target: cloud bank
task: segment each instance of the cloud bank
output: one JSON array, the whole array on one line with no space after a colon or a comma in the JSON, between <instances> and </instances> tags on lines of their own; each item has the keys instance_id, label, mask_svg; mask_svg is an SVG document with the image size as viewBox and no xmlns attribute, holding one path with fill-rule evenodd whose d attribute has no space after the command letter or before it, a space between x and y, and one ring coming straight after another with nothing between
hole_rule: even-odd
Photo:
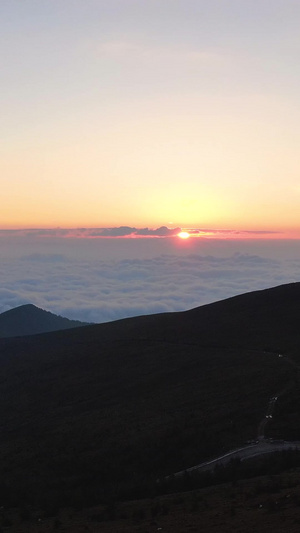
<instances>
[{"instance_id":1,"label":"cloud bank","mask_svg":"<svg viewBox=\"0 0 300 533\"><path fill-rule=\"evenodd\" d=\"M162 226L156 229L142 228L139 229L134 227L126 226L118 226L120 227L102 228L52 228L32 229L0 230L0 236L18 237L45 237L68 238L106 238L143 237L172 237L177 235L182 230L179 227L173 228Z\"/></svg>"},{"instance_id":2,"label":"cloud bank","mask_svg":"<svg viewBox=\"0 0 300 533\"><path fill-rule=\"evenodd\" d=\"M81 241L58 248L54 241L38 244L26 253L22 247L11 249L2 247L6 253L2 254L0 274L0 312L28 303L32 303L42 308L69 318L95 322L103 322L137 315L188 309L246 292L300 280L300 262L297 253L283 253L284 249L277 253L275 249L278 244L271 243L273 253L268 255L247 252L247 245L242 252L236 251L228 254L222 242L216 244L212 254L205 248L188 248L175 250L171 253L157 253L162 250L156 246L155 241L147 241L147 254L142 254L141 241L135 242L135 254L132 247L118 254L109 247L111 243L94 241L87 248ZM116 251L119 245L117 241L113 241Z\"/></svg>"}]
</instances>

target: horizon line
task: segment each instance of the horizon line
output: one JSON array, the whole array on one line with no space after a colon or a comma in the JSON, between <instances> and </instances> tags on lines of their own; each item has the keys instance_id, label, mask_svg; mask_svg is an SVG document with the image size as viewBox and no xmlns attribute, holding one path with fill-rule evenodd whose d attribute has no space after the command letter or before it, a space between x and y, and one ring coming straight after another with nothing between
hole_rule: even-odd
<instances>
[{"instance_id":1,"label":"horizon line","mask_svg":"<svg viewBox=\"0 0 300 533\"><path fill-rule=\"evenodd\" d=\"M146 227L140 228L122 225L113 227L62 227L10 228L0 228L0 236L41 237L69 238L78 239L142 239L157 238L161 239L178 237L182 239L196 238L209 239L255 239L300 239L300 230L279 230L257 229L231 229L199 227L175 227L161 226L157 228L152 228Z\"/></svg>"}]
</instances>

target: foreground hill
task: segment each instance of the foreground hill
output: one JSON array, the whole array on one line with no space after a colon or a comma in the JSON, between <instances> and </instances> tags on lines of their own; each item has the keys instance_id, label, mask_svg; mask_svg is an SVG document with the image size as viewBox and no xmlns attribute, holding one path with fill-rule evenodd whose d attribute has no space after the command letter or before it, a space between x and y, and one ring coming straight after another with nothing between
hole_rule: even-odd
<instances>
[{"instance_id":1,"label":"foreground hill","mask_svg":"<svg viewBox=\"0 0 300 533\"><path fill-rule=\"evenodd\" d=\"M300 283L247 294L184 312L147 316L30 337L0 339L0 410L1 432L0 447L1 501L11 503L22 500L39 502L57 500L61 503L89 504L108 497L127 497L148 491L157 478L184 469L256 437L258 426L271 396L280 393L273 418L268 427L268 433L275 437L300 439L300 417L299 384L294 365L298 366Z\"/></svg>"},{"instance_id":2,"label":"foreground hill","mask_svg":"<svg viewBox=\"0 0 300 533\"><path fill-rule=\"evenodd\" d=\"M42 333L73 328L86 325L86 323L74 320L70 320L39 308L31 304L27 304L7 311L0 314L0 337L13 337L37 334Z\"/></svg>"}]
</instances>

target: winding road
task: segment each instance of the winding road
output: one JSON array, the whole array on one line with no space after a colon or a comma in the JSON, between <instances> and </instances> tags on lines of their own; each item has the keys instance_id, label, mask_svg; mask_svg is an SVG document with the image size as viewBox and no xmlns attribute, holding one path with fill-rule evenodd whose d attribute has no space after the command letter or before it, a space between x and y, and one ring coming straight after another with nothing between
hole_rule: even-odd
<instances>
[{"instance_id":1,"label":"winding road","mask_svg":"<svg viewBox=\"0 0 300 533\"><path fill-rule=\"evenodd\" d=\"M210 461L202 463L182 471L177 472L170 476L168 476L164 479L169 479L173 477L181 476L193 471L205 471L212 470L217 466L226 466L233 459L240 459L241 461L249 459L254 457L285 450L300 449L300 441L273 441L261 441L254 444L233 450L224 455L218 457Z\"/></svg>"},{"instance_id":2,"label":"winding road","mask_svg":"<svg viewBox=\"0 0 300 533\"><path fill-rule=\"evenodd\" d=\"M285 450L300 449L300 441L285 441L281 440L265 439L265 429L267 424L273 417L274 408L279 398L293 388L293 386L290 382L285 388L276 393L269 399L264 417L259 423L257 433L257 438L247 445L233 450L212 460L204 462L184 470L175 473L165 478L166 480L175 477L181 476L193 471L205 471L212 470L217 466L225 466L233 459L246 460L254 457ZM300 366L294 361L288 357L278 353L274 353L275 357L283 358L291 364L297 371L297 375L300 376Z\"/></svg>"}]
</instances>

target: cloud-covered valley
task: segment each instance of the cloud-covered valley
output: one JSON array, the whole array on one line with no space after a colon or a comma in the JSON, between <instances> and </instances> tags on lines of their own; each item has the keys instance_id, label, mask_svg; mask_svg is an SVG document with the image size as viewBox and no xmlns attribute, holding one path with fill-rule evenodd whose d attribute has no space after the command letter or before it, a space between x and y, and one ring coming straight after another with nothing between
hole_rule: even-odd
<instances>
[{"instance_id":1,"label":"cloud-covered valley","mask_svg":"<svg viewBox=\"0 0 300 533\"><path fill-rule=\"evenodd\" d=\"M32 303L42 308L70 318L94 322L103 322L143 314L184 310L246 292L300 280L300 262L294 245L290 253L282 253L282 245L277 244L281 252L276 253L276 243L269 244L270 253L264 253L263 247L258 248L260 253L254 253L249 244L233 249L221 242L208 249L200 246L177 249L171 247L164 249L148 242L146 249L140 240L119 251L122 244L115 242L98 245L94 242L87 245L76 242L60 244L53 242L41 242L25 246L24 242L16 247L2 242L2 251L0 277L0 312L27 303Z\"/></svg>"}]
</instances>

